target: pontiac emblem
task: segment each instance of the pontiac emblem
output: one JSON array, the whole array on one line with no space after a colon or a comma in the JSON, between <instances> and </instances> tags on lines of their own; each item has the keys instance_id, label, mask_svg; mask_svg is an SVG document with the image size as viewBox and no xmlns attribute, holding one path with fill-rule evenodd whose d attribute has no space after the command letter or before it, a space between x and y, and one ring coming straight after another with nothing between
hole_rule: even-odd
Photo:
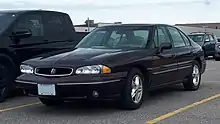
<instances>
[{"instance_id":1,"label":"pontiac emblem","mask_svg":"<svg viewBox=\"0 0 220 124\"><path fill-rule=\"evenodd\" d=\"M51 74L55 74L56 73L56 69L53 68L51 71Z\"/></svg>"}]
</instances>

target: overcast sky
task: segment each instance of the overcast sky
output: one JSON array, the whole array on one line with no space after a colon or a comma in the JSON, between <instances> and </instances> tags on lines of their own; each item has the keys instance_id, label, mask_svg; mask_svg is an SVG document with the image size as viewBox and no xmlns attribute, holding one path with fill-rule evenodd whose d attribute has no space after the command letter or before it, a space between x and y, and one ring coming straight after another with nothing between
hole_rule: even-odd
<instances>
[{"instance_id":1,"label":"overcast sky","mask_svg":"<svg viewBox=\"0 0 220 124\"><path fill-rule=\"evenodd\" d=\"M207 22L220 22L220 0L0 0L0 9L39 9L56 10L65 12L69 14L74 24L83 24L88 17L96 22L113 22L120 21L124 23L163 23L167 24L184 23Z\"/></svg>"}]
</instances>

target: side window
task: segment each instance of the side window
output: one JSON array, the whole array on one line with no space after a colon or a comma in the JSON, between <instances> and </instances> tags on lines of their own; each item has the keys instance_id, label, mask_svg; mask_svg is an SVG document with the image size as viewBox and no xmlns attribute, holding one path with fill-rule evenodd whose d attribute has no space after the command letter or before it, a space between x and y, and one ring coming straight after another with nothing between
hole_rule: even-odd
<instances>
[{"instance_id":1,"label":"side window","mask_svg":"<svg viewBox=\"0 0 220 124\"><path fill-rule=\"evenodd\" d=\"M65 22L64 24L62 23L66 21L65 20L63 16L55 14L47 13L49 14L46 14L44 18L45 18L46 28L46 37L47 35L50 39L50 40L54 39L55 40L60 40L64 38L65 38L66 34L65 33Z\"/></svg>"},{"instance_id":2,"label":"side window","mask_svg":"<svg viewBox=\"0 0 220 124\"><path fill-rule=\"evenodd\" d=\"M214 41L214 37L211 35L209 35L210 41Z\"/></svg>"},{"instance_id":3,"label":"side window","mask_svg":"<svg viewBox=\"0 0 220 124\"><path fill-rule=\"evenodd\" d=\"M186 35L180 31L179 31L181 35L182 36L184 41L185 41L186 46L190 46L190 42Z\"/></svg>"},{"instance_id":4,"label":"side window","mask_svg":"<svg viewBox=\"0 0 220 124\"><path fill-rule=\"evenodd\" d=\"M182 47L186 46L186 45L183 39L178 30L179 29L177 29L173 27L167 27L170 33L173 40L174 46L175 47Z\"/></svg>"},{"instance_id":5,"label":"side window","mask_svg":"<svg viewBox=\"0 0 220 124\"><path fill-rule=\"evenodd\" d=\"M209 36L207 35L205 35L205 40L203 41L207 42L210 42Z\"/></svg>"},{"instance_id":6,"label":"side window","mask_svg":"<svg viewBox=\"0 0 220 124\"><path fill-rule=\"evenodd\" d=\"M30 29L32 33L32 36L43 36L44 33L43 30L44 32L43 27L44 29L42 22L41 16L36 14L37 15L31 14L33 15L25 15L20 19L18 21L15 25L14 29Z\"/></svg>"},{"instance_id":7,"label":"side window","mask_svg":"<svg viewBox=\"0 0 220 124\"><path fill-rule=\"evenodd\" d=\"M154 41L155 39L156 47L159 47L161 43L166 42L172 43L171 42L171 40L170 40L166 31L164 27L158 27L157 29L157 33L156 33L155 34ZM157 34L157 36L155 35Z\"/></svg>"}]
</instances>

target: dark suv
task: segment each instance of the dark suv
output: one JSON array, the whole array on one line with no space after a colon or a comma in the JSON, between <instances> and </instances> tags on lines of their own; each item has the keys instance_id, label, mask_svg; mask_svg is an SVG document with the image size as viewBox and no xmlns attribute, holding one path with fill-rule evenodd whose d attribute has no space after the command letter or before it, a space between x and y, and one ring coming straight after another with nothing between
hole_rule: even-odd
<instances>
[{"instance_id":1,"label":"dark suv","mask_svg":"<svg viewBox=\"0 0 220 124\"><path fill-rule=\"evenodd\" d=\"M19 67L20 63L36 55L53 51L67 51L73 48L78 42L85 34L82 35L78 33L76 33L71 20L68 14L60 12L53 11L37 10L18 10L14 11L10 10L11 11L0 11L0 102L5 99L9 91L15 87L14 83L14 79L20 74Z\"/></svg>"},{"instance_id":2,"label":"dark suv","mask_svg":"<svg viewBox=\"0 0 220 124\"><path fill-rule=\"evenodd\" d=\"M189 37L201 46L202 46L203 50L204 50L205 54L206 57L211 56L215 57L215 49L217 40L216 36L212 33L206 32L192 32L189 36Z\"/></svg>"}]
</instances>

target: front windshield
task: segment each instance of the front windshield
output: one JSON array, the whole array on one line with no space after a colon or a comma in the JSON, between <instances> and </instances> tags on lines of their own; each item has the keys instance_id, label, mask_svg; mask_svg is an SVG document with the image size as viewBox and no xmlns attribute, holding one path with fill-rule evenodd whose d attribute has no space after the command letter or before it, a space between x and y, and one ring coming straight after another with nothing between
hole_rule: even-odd
<instances>
[{"instance_id":1,"label":"front windshield","mask_svg":"<svg viewBox=\"0 0 220 124\"><path fill-rule=\"evenodd\" d=\"M96 48L109 49L120 48L118 49L125 48L143 48L146 46L148 39L149 41L149 36L150 28L152 27L136 27L138 26L132 27L133 26L129 27L130 26L124 27L126 26L122 27L114 26L112 27L101 27L96 29L89 34L81 40L81 42L75 47L78 48Z\"/></svg>"},{"instance_id":2,"label":"front windshield","mask_svg":"<svg viewBox=\"0 0 220 124\"><path fill-rule=\"evenodd\" d=\"M202 42L204 37L204 35L202 34L196 34L194 35L189 35L189 36L193 41L198 42Z\"/></svg>"},{"instance_id":3,"label":"front windshield","mask_svg":"<svg viewBox=\"0 0 220 124\"><path fill-rule=\"evenodd\" d=\"M14 19L15 15L11 14L4 13L0 13L0 32L1 32L9 26Z\"/></svg>"}]
</instances>

